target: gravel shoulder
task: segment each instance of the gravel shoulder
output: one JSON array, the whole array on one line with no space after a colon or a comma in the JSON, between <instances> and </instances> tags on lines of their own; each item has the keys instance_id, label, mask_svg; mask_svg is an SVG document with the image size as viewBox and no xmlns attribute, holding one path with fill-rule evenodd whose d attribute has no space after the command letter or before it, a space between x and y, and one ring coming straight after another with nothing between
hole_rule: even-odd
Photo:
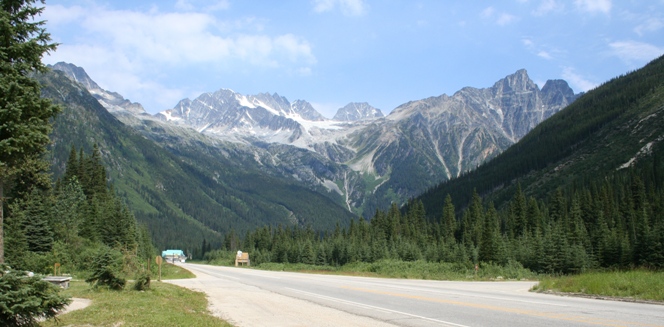
<instances>
[{"instance_id":1,"label":"gravel shoulder","mask_svg":"<svg viewBox=\"0 0 664 327\"><path fill-rule=\"evenodd\" d=\"M219 279L198 271L192 271L197 277L192 279L164 280L165 282L206 293L208 297L210 313L238 327L247 326L270 326L279 327L302 326L366 326L385 327L394 325L366 317L355 315L302 300L289 297L244 284L238 281L227 279Z\"/></svg>"}]
</instances>

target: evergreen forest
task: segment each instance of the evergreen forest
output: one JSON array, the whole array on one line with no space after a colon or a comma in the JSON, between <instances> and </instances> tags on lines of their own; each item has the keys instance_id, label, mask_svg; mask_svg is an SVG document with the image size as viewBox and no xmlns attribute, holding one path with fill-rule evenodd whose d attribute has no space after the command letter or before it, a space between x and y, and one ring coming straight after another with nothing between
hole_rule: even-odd
<instances>
[{"instance_id":1,"label":"evergreen forest","mask_svg":"<svg viewBox=\"0 0 664 327\"><path fill-rule=\"evenodd\" d=\"M103 255L112 257L111 263L123 256L126 263L153 257L156 252L146 226L138 224L134 216L127 206L111 187L107 186L107 173L101 162L99 150L95 147L92 153L88 154L72 146L64 176L56 180L53 187L27 187L22 194L14 192L13 200L8 203L5 221L5 260L15 269L20 269L44 274L53 273L53 263L60 263L61 272L81 272L92 271L97 258Z\"/></svg>"},{"instance_id":2,"label":"evergreen forest","mask_svg":"<svg viewBox=\"0 0 664 327\"><path fill-rule=\"evenodd\" d=\"M497 210L493 202L486 202L474 191L470 203L458 214L450 196L445 197L441 215L434 220L428 220L421 201L413 200L404 214L395 204L387 211L377 211L369 222L363 219L352 221L350 225L321 235L310 228L278 228L264 227L248 233L241 240L234 232L226 236L223 249L206 253L205 259L214 260L225 256L227 250L232 252L238 249L250 252L254 263L274 262L340 266L355 262L375 262L383 260L444 262L457 264L459 269L471 269L475 264L518 265L539 273L556 274L576 273L598 268L625 269L640 267L650 269L664 269L664 201L664 179L659 174L657 181L653 179L655 170L664 170L662 158L658 157L633 170L615 175L600 183L567 192L558 189L550 199L543 201L524 194L518 185L513 196L503 208ZM203 251L211 249L202 244Z\"/></svg>"}]
</instances>

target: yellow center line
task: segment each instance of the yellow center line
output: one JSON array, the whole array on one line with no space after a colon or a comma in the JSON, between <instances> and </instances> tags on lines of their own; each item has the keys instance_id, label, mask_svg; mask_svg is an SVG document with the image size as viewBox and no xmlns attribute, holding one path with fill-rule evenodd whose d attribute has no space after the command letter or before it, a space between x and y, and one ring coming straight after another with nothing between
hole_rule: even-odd
<instances>
[{"instance_id":1,"label":"yellow center line","mask_svg":"<svg viewBox=\"0 0 664 327\"><path fill-rule=\"evenodd\" d=\"M663 327L664 325L658 325L634 322L616 320L600 318L587 317L545 312L541 311L529 310L491 305L436 298L407 294L381 291L347 286L342 288L361 292L377 294L410 299L431 302L448 304L467 307L496 311L546 318L584 323L603 326L611 326L615 327L630 326L659 327Z\"/></svg>"}]
</instances>

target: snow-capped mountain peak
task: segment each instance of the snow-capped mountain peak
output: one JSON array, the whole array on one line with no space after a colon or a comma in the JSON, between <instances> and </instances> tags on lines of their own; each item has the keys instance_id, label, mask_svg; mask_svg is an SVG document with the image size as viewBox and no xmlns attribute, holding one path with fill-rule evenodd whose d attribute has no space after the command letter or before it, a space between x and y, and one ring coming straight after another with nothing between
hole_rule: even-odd
<instances>
[{"instance_id":1,"label":"snow-capped mountain peak","mask_svg":"<svg viewBox=\"0 0 664 327\"><path fill-rule=\"evenodd\" d=\"M353 121L370 120L384 117L384 116L380 109L375 108L367 103L365 102L358 103L356 102L352 102L343 107L339 109L333 118L334 120L343 121Z\"/></svg>"}]
</instances>

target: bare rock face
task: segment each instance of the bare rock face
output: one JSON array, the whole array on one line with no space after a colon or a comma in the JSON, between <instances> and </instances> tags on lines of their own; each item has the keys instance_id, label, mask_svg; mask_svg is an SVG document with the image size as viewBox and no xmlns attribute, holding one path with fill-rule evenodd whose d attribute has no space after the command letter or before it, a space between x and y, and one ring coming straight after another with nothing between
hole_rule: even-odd
<instances>
[{"instance_id":1,"label":"bare rock face","mask_svg":"<svg viewBox=\"0 0 664 327\"><path fill-rule=\"evenodd\" d=\"M50 67L52 69L62 71L71 80L80 84L86 88L109 112L113 113L124 112L136 115L147 114L140 103L132 102L124 98L119 94L115 92L111 92L103 89L95 82L90 78L83 68L68 63L60 62Z\"/></svg>"},{"instance_id":2,"label":"bare rock face","mask_svg":"<svg viewBox=\"0 0 664 327\"><path fill-rule=\"evenodd\" d=\"M384 117L383 113L378 109L372 106L365 102L358 103L353 101L342 108L339 108L337 112L333 118L333 120L344 121L353 121L370 120Z\"/></svg>"},{"instance_id":3,"label":"bare rock face","mask_svg":"<svg viewBox=\"0 0 664 327\"><path fill-rule=\"evenodd\" d=\"M418 195L442 181L457 177L494 157L519 140L538 124L574 101L578 97L564 80L549 80L541 90L523 69L501 79L488 88L466 87L449 96L445 94L408 102L396 108L387 116L367 103L351 103L340 109L331 121L325 118L304 100L291 101L278 94L243 95L227 89L202 94L194 99L183 99L175 107L152 116L146 115L139 104L134 104L115 93L102 90L81 68L67 64L58 64L53 68L65 71L70 78L82 84L111 112L119 117L126 113L179 128L184 127L217 140L216 147L227 147L229 153L246 152L240 156L254 158L259 168L268 174L291 178L318 191L338 194L343 206L353 211L362 210L368 215L394 201L401 202ZM168 139L156 135L153 139Z\"/></svg>"}]
</instances>

